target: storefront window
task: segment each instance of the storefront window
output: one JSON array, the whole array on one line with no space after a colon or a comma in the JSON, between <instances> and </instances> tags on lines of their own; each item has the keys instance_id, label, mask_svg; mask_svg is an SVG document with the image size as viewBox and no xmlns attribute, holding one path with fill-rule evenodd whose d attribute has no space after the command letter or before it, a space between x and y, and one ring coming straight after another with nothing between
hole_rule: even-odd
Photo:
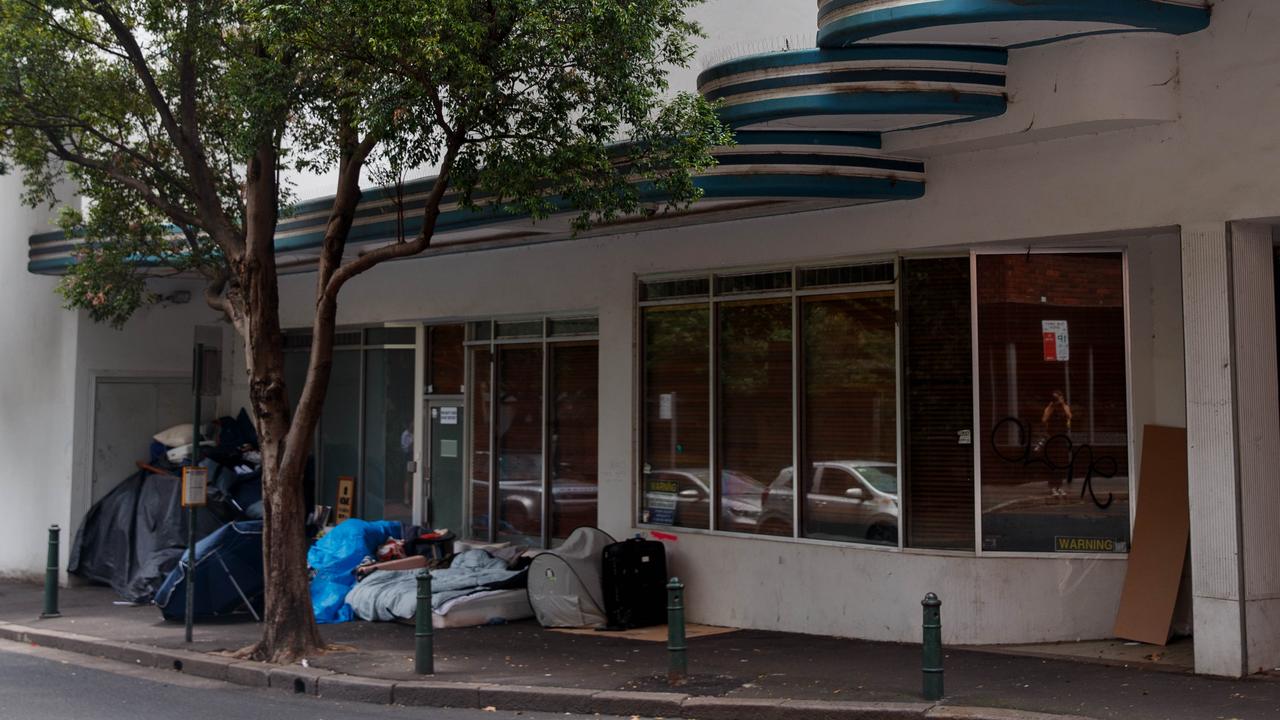
<instances>
[{"instance_id":1,"label":"storefront window","mask_svg":"<svg viewBox=\"0 0 1280 720\"><path fill-rule=\"evenodd\" d=\"M803 525L805 537L893 545L898 545L899 498L897 458L896 329L894 298L891 292L877 294L804 298L801 304L803 375Z\"/></svg>"},{"instance_id":2,"label":"storefront window","mask_svg":"<svg viewBox=\"0 0 1280 720\"><path fill-rule=\"evenodd\" d=\"M966 257L911 259L903 261L903 376L905 385L903 431L906 474L907 546L919 548L974 550L974 443L970 257Z\"/></svg>"},{"instance_id":3,"label":"storefront window","mask_svg":"<svg viewBox=\"0 0 1280 720\"><path fill-rule=\"evenodd\" d=\"M510 541L540 547L565 538L577 527L596 525L598 501L598 404L599 358L596 318L567 318L474 322L467 325L471 456L470 534L473 539ZM496 524L489 523L491 503L497 509Z\"/></svg>"},{"instance_id":4,"label":"storefront window","mask_svg":"<svg viewBox=\"0 0 1280 720\"><path fill-rule=\"evenodd\" d=\"M361 353L353 350L334 351L328 388L321 412L318 459L321 491L317 503L329 506L336 506L338 478L344 476L356 477L356 498L360 497L362 487L361 480L360 433ZM363 516L365 509L358 505L353 509L355 516Z\"/></svg>"},{"instance_id":5,"label":"storefront window","mask_svg":"<svg viewBox=\"0 0 1280 720\"><path fill-rule=\"evenodd\" d=\"M719 306L718 382L718 462L720 469L718 530L791 536L793 523L790 505L776 505L763 525L762 510L766 490L792 463L792 303L789 299L724 303Z\"/></svg>"},{"instance_id":6,"label":"storefront window","mask_svg":"<svg viewBox=\"0 0 1280 720\"><path fill-rule=\"evenodd\" d=\"M489 527L490 503L489 496L491 456L490 448L492 393L491 371L492 353L488 346L478 346L470 349L472 380L471 378L470 435L471 456L470 461L470 535L473 539L485 541L489 540Z\"/></svg>"},{"instance_id":7,"label":"storefront window","mask_svg":"<svg viewBox=\"0 0 1280 720\"><path fill-rule=\"evenodd\" d=\"M978 359L981 459L982 547L988 551L1074 552L1081 548L1127 551L1129 536L1128 424L1123 260L1120 254L1021 254L977 256Z\"/></svg>"},{"instance_id":8,"label":"storefront window","mask_svg":"<svg viewBox=\"0 0 1280 720\"><path fill-rule=\"evenodd\" d=\"M414 454L414 349L373 349L365 351L365 450L362 476L365 502L363 517L411 522L413 518L413 474L408 468Z\"/></svg>"},{"instance_id":9,"label":"storefront window","mask_svg":"<svg viewBox=\"0 0 1280 720\"><path fill-rule=\"evenodd\" d=\"M551 386L550 390L549 465L551 472L551 538L564 539L577 527L597 525L598 467L598 349L595 343L579 344L549 344Z\"/></svg>"},{"instance_id":10,"label":"storefront window","mask_svg":"<svg viewBox=\"0 0 1280 720\"><path fill-rule=\"evenodd\" d=\"M498 388L495 414L496 430L498 503L498 539L540 542L542 525L543 427L543 403L542 350L540 346L501 346L498 351Z\"/></svg>"},{"instance_id":11,"label":"storefront window","mask_svg":"<svg viewBox=\"0 0 1280 720\"><path fill-rule=\"evenodd\" d=\"M649 524L710 529L710 372L710 314L707 305L695 306L658 306L646 308L643 314L644 353L643 360L643 454L641 521Z\"/></svg>"}]
</instances>

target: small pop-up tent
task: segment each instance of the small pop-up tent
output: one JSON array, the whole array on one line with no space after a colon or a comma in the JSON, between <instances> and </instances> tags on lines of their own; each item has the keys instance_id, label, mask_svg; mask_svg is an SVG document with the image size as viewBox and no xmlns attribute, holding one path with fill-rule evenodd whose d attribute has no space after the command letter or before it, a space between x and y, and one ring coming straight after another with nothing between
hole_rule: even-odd
<instances>
[{"instance_id":1,"label":"small pop-up tent","mask_svg":"<svg viewBox=\"0 0 1280 720\"><path fill-rule=\"evenodd\" d=\"M540 624L545 627L588 627L607 624L601 579L603 549L616 541L609 534L597 528L582 527L573 531L564 544L554 550L541 553L533 558L528 571L528 589L529 601Z\"/></svg>"},{"instance_id":2,"label":"small pop-up tent","mask_svg":"<svg viewBox=\"0 0 1280 720\"><path fill-rule=\"evenodd\" d=\"M194 617L203 618L226 615L245 608L257 619L262 606L264 587L262 548L262 520L229 523L196 544L195 572ZM187 559L184 554L179 564L168 576L155 595L155 602L167 620L182 620L185 616Z\"/></svg>"}]
</instances>

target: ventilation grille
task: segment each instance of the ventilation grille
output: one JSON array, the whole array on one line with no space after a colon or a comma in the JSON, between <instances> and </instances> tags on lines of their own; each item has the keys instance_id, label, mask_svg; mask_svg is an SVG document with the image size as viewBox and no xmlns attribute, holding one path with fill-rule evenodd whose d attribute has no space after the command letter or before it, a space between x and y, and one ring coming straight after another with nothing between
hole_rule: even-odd
<instances>
[{"instance_id":1,"label":"ventilation grille","mask_svg":"<svg viewBox=\"0 0 1280 720\"><path fill-rule=\"evenodd\" d=\"M648 282L643 283L641 287L641 299L647 301L686 298L707 297L710 293L710 279L705 276Z\"/></svg>"},{"instance_id":2,"label":"ventilation grille","mask_svg":"<svg viewBox=\"0 0 1280 720\"><path fill-rule=\"evenodd\" d=\"M496 322L496 338L500 339L509 338L540 338L543 334L543 324L541 320L532 320L528 321Z\"/></svg>"},{"instance_id":3,"label":"ventilation grille","mask_svg":"<svg viewBox=\"0 0 1280 720\"><path fill-rule=\"evenodd\" d=\"M599 333L599 323L598 318L565 318L563 319L550 319L549 324L549 336L554 337L595 335Z\"/></svg>"},{"instance_id":4,"label":"ventilation grille","mask_svg":"<svg viewBox=\"0 0 1280 720\"><path fill-rule=\"evenodd\" d=\"M792 289L792 272L787 270L716 276L716 290L718 295L734 295L738 294L786 291Z\"/></svg>"},{"instance_id":5,"label":"ventilation grille","mask_svg":"<svg viewBox=\"0 0 1280 720\"><path fill-rule=\"evenodd\" d=\"M895 282L895 267L893 262L882 262L800 269L799 274L800 289L809 289L851 285L880 284L887 284Z\"/></svg>"},{"instance_id":6,"label":"ventilation grille","mask_svg":"<svg viewBox=\"0 0 1280 720\"><path fill-rule=\"evenodd\" d=\"M370 345L414 345L416 341L416 330L412 327L382 327L380 328L370 328L365 331L365 344Z\"/></svg>"}]
</instances>

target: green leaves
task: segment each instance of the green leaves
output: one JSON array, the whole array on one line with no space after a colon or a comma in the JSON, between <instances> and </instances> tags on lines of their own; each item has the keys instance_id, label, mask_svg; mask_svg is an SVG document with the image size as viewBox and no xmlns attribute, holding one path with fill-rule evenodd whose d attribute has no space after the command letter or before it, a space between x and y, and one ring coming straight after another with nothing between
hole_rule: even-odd
<instances>
[{"instance_id":1,"label":"green leaves","mask_svg":"<svg viewBox=\"0 0 1280 720\"><path fill-rule=\"evenodd\" d=\"M731 134L701 96L669 93L666 72L690 61L699 30L685 15L699 0L18 0L0 0L0 163L23 170L29 202L50 202L57 184L68 176L80 185L90 210L74 229L90 247L67 282L67 301L113 322L146 298L134 274L169 269L237 281L237 262L252 233L274 232L274 220L290 200L287 184L263 196L246 191L259 169L319 172L370 163L384 181L443 169L464 208L541 217L573 211L575 228L684 207L699 197L694 175L714 163L710 148L733 143ZM346 236L332 238L331 256L342 259ZM120 303L98 301L98 293L120 295ZM250 227L250 213L269 222Z\"/></svg>"}]
</instances>

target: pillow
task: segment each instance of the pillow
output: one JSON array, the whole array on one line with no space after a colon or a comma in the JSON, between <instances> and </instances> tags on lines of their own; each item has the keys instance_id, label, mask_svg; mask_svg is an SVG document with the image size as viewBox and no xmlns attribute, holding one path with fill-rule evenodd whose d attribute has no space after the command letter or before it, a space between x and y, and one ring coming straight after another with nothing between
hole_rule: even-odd
<instances>
[{"instance_id":1,"label":"pillow","mask_svg":"<svg viewBox=\"0 0 1280 720\"><path fill-rule=\"evenodd\" d=\"M185 445L190 445L193 440L193 426L190 422L174 426L154 435L153 439L169 448L173 448Z\"/></svg>"}]
</instances>

